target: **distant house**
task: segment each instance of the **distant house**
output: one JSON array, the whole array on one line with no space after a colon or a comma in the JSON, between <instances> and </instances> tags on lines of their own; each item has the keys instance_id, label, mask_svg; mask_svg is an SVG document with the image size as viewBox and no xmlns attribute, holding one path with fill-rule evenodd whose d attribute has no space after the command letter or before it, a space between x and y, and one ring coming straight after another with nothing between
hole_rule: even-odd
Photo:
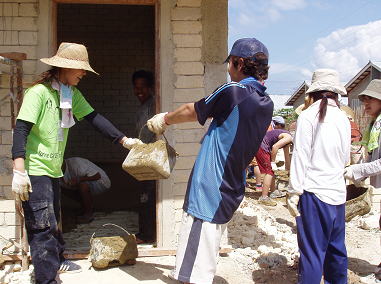
<instances>
[{"instance_id":1,"label":"distant house","mask_svg":"<svg viewBox=\"0 0 381 284\"><path fill-rule=\"evenodd\" d=\"M305 80L299 87L290 97L286 102L285 105L287 106L291 106L295 109L299 106L304 103L304 99L306 94L306 92L309 86L307 82Z\"/></svg>"},{"instance_id":2,"label":"distant house","mask_svg":"<svg viewBox=\"0 0 381 284\"><path fill-rule=\"evenodd\" d=\"M376 79L381 79L381 66L370 61L344 86L347 90L348 96L348 104L355 112L355 119L359 125L360 129L364 129L368 123L369 117L365 115L363 107L358 98L358 94L359 94L364 90L371 80Z\"/></svg>"}]
</instances>

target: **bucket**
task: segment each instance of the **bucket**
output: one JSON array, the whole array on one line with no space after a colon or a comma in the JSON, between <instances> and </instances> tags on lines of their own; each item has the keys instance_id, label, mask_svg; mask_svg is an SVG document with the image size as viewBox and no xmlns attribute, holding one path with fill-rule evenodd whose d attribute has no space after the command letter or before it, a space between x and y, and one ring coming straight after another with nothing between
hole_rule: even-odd
<instances>
[{"instance_id":1,"label":"bucket","mask_svg":"<svg viewBox=\"0 0 381 284\"><path fill-rule=\"evenodd\" d=\"M345 221L348 222L356 216L361 216L366 214L370 212L371 208L371 195L373 190L373 186L369 185L362 185L361 187L357 187L353 184L347 186L347 194L345 206Z\"/></svg>"}]
</instances>

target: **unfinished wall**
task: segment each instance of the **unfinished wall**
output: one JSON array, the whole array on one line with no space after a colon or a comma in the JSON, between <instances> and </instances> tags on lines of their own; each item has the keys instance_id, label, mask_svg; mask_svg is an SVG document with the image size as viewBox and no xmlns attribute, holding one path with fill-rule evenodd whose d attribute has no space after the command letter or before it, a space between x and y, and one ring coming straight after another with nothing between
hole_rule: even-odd
<instances>
[{"instance_id":1,"label":"unfinished wall","mask_svg":"<svg viewBox=\"0 0 381 284\"><path fill-rule=\"evenodd\" d=\"M193 102L203 98L226 80L226 66L222 63L227 55L227 0L174 0L162 3L161 24L162 34L161 57L162 93L162 111L169 111L184 103ZM163 223L159 225L162 236L161 245L167 247L175 247L177 243L177 235L180 227L183 201L189 176L200 147L200 141L205 132L206 127L202 127L196 122L180 124L170 127L169 134L176 150L180 155L170 180L160 182L159 192L162 202L159 207L159 211ZM168 56L171 49L173 50L173 78L166 70L165 66L170 66L172 58ZM166 231L165 228L174 228L175 235L172 231ZM168 17L170 21L170 27L166 27ZM173 94L173 102L168 94ZM170 8L170 15L166 14Z\"/></svg>"}]
</instances>

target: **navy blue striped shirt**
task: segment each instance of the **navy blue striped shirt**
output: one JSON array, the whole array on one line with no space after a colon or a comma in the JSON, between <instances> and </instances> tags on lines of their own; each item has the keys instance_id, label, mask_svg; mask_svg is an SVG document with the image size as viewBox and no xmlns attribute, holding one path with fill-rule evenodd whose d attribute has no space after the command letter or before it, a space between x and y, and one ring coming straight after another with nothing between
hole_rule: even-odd
<instances>
[{"instance_id":1,"label":"navy blue striped shirt","mask_svg":"<svg viewBox=\"0 0 381 284\"><path fill-rule=\"evenodd\" d=\"M212 223L223 224L229 221L243 199L245 188L245 170L257 152L272 118L273 104L270 98L265 92L265 87L251 77L248 77L238 83L234 82L227 83L219 87L209 96L195 103L195 109L199 123L203 125L208 118L214 118L203 140L200 150L189 179L183 209L190 215Z\"/></svg>"}]
</instances>

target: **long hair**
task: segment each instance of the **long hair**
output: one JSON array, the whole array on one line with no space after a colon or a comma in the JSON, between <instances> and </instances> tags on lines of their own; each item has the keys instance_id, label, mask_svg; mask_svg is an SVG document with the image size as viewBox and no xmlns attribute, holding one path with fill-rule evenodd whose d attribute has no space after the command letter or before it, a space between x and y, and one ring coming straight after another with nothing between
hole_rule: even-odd
<instances>
[{"instance_id":1,"label":"long hair","mask_svg":"<svg viewBox=\"0 0 381 284\"><path fill-rule=\"evenodd\" d=\"M317 91L319 92L314 92L309 94L312 98L314 102L321 100L319 108L319 121L320 123L323 122L326 115L327 107L328 103L328 99L333 99L335 102L337 106L339 106L338 95L335 93L328 91Z\"/></svg>"},{"instance_id":2,"label":"long hair","mask_svg":"<svg viewBox=\"0 0 381 284\"><path fill-rule=\"evenodd\" d=\"M53 78L58 78L59 68L60 67L54 67L44 72L39 75L40 78L36 80L36 81L32 83L32 86L39 84L49 83L51 82Z\"/></svg>"},{"instance_id":3,"label":"long hair","mask_svg":"<svg viewBox=\"0 0 381 284\"><path fill-rule=\"evenodd\" d=\"M268 72L269 68L268 64L268 60L267 56L263 53L260 52L260 53L255 54L254 59L244 58L243 59L244 64L242 72L245 75L253 77L258 80L266 80L268 77ZM240 57L234 56L232 56L232 59L233 65L236 69L238 65L238 61Z\"/></svg>"}]
</instances>

